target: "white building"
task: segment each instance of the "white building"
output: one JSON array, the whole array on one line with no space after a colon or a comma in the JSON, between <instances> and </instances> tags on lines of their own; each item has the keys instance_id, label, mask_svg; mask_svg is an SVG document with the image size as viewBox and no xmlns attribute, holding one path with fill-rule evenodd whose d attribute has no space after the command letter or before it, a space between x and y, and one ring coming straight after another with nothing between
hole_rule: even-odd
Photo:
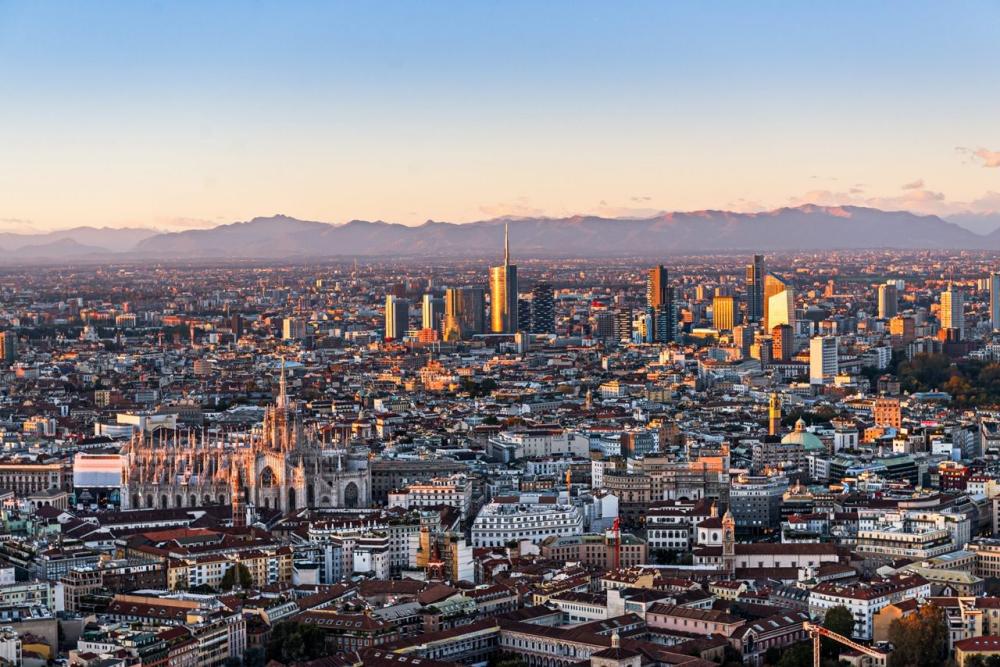
<instances>
[{"instance_id":1,"label":"white building","mask_svg":"<svg viewBox=\"0 0 1000 667\"><path fill-rule=\"evenodd\" d=\"M810 384L817 385L830 384L838 373L838 340L836 336L816 336L810 340Z\"/></svg>"},{"instance_id":2,"label":"white building","mask_svg":"<svg viewBox=\"0 0 1000 667\"><path fill-rule=\"evenodd\" d=\"M557 504L555 497L524 494L519 497L501 497L485 505L476 517L471 529L473 547L501 547L512 541L526 540L536 544L551 536L569 536L583 534L584 517L577 507Z\"/></svg>"},{"instance_id":3,"label":"white building","mask_svg":"<svg viewBox=\"0 0 1000 667\"><path fill-rule=\"evenodd\" d=\"M389 492L388 497L388 507L401 507L408 509L430 508L445 505L459 509L462 522L466 519L470 511L472 503L472 483L465 474L455 474L448 477L432 479L428 482L416 482L399 491Z\"/></svg>"},{"instance_id":4,"label":"white building","mask_svg":"<svg viewBox=\"0 0 1000 667\"><path fill-rule=\"evenodd\" d=\"M869 641L872 637L872 623L873 615L886 606L912 598L929 597L931 593L929 581L918 575L897 575L886 579L844 586L831 583L820 583L809 592L809 612L815 619L822 620L829 609L838 606L844 606L850 611L855 621L853 638Z\"/></svg>"}]
</instances>

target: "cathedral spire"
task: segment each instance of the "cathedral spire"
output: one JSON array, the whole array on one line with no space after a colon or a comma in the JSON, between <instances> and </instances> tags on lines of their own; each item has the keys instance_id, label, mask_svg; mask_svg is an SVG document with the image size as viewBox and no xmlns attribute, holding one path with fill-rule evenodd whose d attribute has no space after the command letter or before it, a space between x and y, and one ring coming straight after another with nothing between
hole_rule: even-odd
<instances>
[{"instance_id":1,"label":"cathedral spire","mask_svg":"<svg viewBox=\"0 0 1000 667\"><path fill-rule=\"evenodd\" d=\"M277 401L277 407L284 409L288 407L287 390L287 383L285 357L281 357L281 366L279 388L279 395Z\"/></svg>"}]
</instances>

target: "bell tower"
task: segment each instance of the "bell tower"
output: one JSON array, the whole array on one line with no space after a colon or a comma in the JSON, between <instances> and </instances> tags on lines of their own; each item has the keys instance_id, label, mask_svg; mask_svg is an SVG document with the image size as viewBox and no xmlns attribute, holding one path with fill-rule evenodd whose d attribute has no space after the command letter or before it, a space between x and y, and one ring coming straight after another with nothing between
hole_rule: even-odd
<instances>
[{"instance_id":1,"label":"bell tower","mask_svg":"<svg viewBox=\"0 0 1000 667\"><path fill-rule=\"evenodd\" d=\"M777 393L773 392L770 396L769 409L769 435L774 436L778 435L780 429L782 410L781 401Z\"/></svg>"},{"instance_id":2,"label":"bell tower","mask_svg":"<svg viewBox=\"0 0 1000 667\"><path fill-rule=\"evenodd\" d=\"M722 519L722 552L723 568L728 575L733 575L735 570L735 521L731 511L727 510Z\"/></svg>"}]
</instances>

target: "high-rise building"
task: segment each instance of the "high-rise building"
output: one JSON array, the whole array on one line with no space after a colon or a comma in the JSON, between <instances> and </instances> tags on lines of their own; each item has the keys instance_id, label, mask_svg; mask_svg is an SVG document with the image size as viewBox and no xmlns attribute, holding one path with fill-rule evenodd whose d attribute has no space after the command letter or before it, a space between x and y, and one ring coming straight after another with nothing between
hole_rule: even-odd
<instances>
[{"instance_id":1,"label":"high-rise building","mask_svg":"<svg viewBox=\"0 0 1000 667\"><path fill-rule=\"evenodd\" d=\"M838 339L834 336L816 336L810 340L810 384L817 385L823 385L831 383L837 374L839 365L838 354Z\"/></svg>"},{"instance_id":2,"label":"high-rise building","mask_svg":"<svg viewBox=\"0 0 1000 667\"><path fill-rule=\"evenodd\" d=\"M621 309L615 315L615 332L617 340L621 342L631 342L632 338L633 315L631 309Z\"/></svg>"},{"instance_id":3,"label":"high-rise building","mask_svg":"<svg viewBox=\"0 0 1000 667\"><path fill-rule=\"evenodd\" d=\"M435 296L431 294L424 294L422 301L422 329L438 329L444 316L444 299Z\"/></svg>"},{"instance_id":4,"label":"high-rise building","mask_svg":"<svg viewBox=\"0 0 1000 667\"><path fill-rule=\"evenodd\" d=\"M767 273L764 278L763 305L762 319L764 326L769 330L774 327L769 325L769 304L771 297L785 291L791 285L781 277L772 273Z\"/></svg>"},{"instance_id":5,"label":"high-rise building","mask_svg":"<svg viewBox=\"0 0 1000 667\"><path fill-rule=\"evenodd\" d=\"M753 255L753 261L746 267L746 284L747 316L752 321L760 320L764 316L765 303L764 286L766 270L763 255Z\"/></svg>"},{"instance_id":6,"label":"high-rise building","mask_svg":"<svg viewBox=\"0 0 1000 667\"><path fill-rule=\"evenodd\" d=\"M0 332L0 354L2 354L2 360L6 363L12 363L17 360L18 344L17 334L14 331L9 330Z\"/></svg>"},{"instance_id":7,"label":"high-rise building","mask_svg":"<svg viewBox=\"0 0 1000 667\"><path fill-rule=\"evenodd\" d=\"M995 330L1000 329L1000 272L992 272L989 281L990 309L991 326Z\"/></svg>"},{"instance_id":8,"label":"high-rise building","mask_svg":"<svg viewBox=\"0 0 1000 667\"><path fill-rule=\"evenodd\" d=\"M677 336L677 313L674 301L674 290L669 284L668 270L661 265L648 270L646 292L647 312L651 315L653 322L653 339L657 342L669 342L675 340Z\"/></svg>"},{"instance_id":9,"label":"high-rise building","mask_svg":"<svg viewBox=\"0 0 1000 667\"><path fill-rule=\"evenodd\" d=\"M509 231L508 226L505 222L504 253L504 265L490 268L491 316L491 332L496 333L514 333L518 331L518 293L517 266L510 264L509 241Z\"/></svg>"},{"instance_id":10,"label":"high-rise building","mask_svg":"<svg viewBox=\"0 0 1000 667\"><path fill-rule=\"evenodd\" d=\"M915 317L897 315L890 320L889 325L890 334L893 340L893 345L898 348L906 345L915 339L916 326Z\"/></svg>"},{"instance_id":11,"label":"high-rise building","mask_svg":"<svg viewBox=\"0 0 1000 667\"><path fill-rule=\"evenodd\" d=\"M948 288L941 293L940 298L940 321L942 329L950 329L957 330L959 340L963 340L965 331L964 306L964 298L962 293L955 288L953 284L949 284Z\"/></svg>"},{"instance_id":12,"label":"high-rise building","mask_svg":"<svg viewBox=\"0 0 1000 667\"><path fill-rule=\"evenodd\" d=\"M878 286L878 317L881 319L890 319L898 314L898 296L897 287L894 282L888 282Z\"/></svg>"},{"instance_id":13,"label":"high-rise building","mask_svg":"<svg viewBox=\"0 0 1000 667\"><path fill-rule=\"evenodd\" d=\"M732 335L733 345L741 351L743 357L749 355L752 342L753 342L753 331L750 326L744 325L738 325L733 328Z\"/></svg>"},{"instance_id":14,"label":"high-rise building","mask_svg":"<svg viewBox=\"0 0 1000 667\"><path fill-rule=\"evenodd\" d=\"M283 330L282 337L287 340L300 340L306 338L307 334L306 322L303 318L295 317L287 317L283 319Z\"/></svg>"},{"instance_id":15,"label":"high-rise building","mask_svg":"<svg viewBox=\"0 0 1000 667\"><path fill-rule=\"evenodd\" d=\"M517 302L517 314L518 330L531 332L530 331L532 319L532 302L528 299L519 298Z\"/></svg>"},{"instance_id":16,"label":"high-rise building","mask_svg":"<svg viewBox=\"0 0 1000 667\"><path fill-rule=\"evenodd\" d=\"M770 296L768 300L767 331L772 331L775 327L783 325L790 325L794 330L796 321L795 314L795 297L794 288L788 285L785 289Z\"/></svg>"},{"instance_id":17,"label":"high-rise building","mask_svg":"<svg viewBox=\"0 0 1000 667\"><path fill-rule=\"evenodd\" d=\"M531 329L532 333L555 333L554 291L551 284L544 282L538 282L532 289Z\"/></svg>"},{"instance_id":18,"label":"high-rise building","mask_svg":"<svg viewBox=\"0 0 1000 667\"><path fill-rule=\"evenodd\" d=\"M400 340L404 338L408 327L409 315L409 304L407 300L389 294L386 298L385 319L385 340Z\"/></svg>"},{"instance_id":19,"label":"high-rise building","mask_svg":"<svg viewBox=\"0 0 1000 667\"><path fill-rule=\"evenodd\" d=\"M449 288L445 294L445 312L442 326L444 340L453 341L467 338L485 332L485 299L483 289L478 287Z\"/></svg>"},{"instance_id":20,"label":"high-rise building","mask_svg":"<svg viewBox=\"0 0 1000 667\"><path fill-rule=\"evenodd\" d=\"M608 340L615 338L616 332L616 319L614 313L607 311L599 311L593 315L592 336L597 339Z\"/></svg>"},{"instance_id":21,"label":"high-rise building","mask_svg":"<svg viewBox=\"0 0 1000 667\"><path fill-rule=\"evenodd\" d=\"M774 361L779 362L787 362L791 360L794 353L794 332L792 327L786 324L782 324L771 329L771 333L773 344L773 353Z\"/></svg>"},{"instance_id":22,"label":"high-rise building","mask_svg":"<svg viewBox=\"0 0 1000 667\"><path fill-rule=\"evenodd\" d=\"M713 307L712 318L714 328L720 331L731 331L735 325L735 299L731 296L717 296L713 298Z\"/></svg>"}]
</instances>

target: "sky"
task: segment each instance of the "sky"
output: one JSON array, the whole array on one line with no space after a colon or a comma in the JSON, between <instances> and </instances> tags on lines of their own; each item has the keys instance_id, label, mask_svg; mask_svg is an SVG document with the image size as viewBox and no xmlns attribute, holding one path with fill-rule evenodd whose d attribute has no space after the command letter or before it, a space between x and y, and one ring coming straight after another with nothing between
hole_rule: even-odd
<instances>
[{"instance_id":1,"label":"sky","mask_svg":"<svg viewBox=\"0 0 1000 667\"><path fill-rule=\"evenodd\" d=\"M0 231L39 231L83 225L189 229L280 213L311 220L468 221L504 215L651 215L662 210L759 210L804 203L865 205L940 214L1000 212L1000 0L959 2L721 2L453 1L304 2L223 1L135 2L0 1Z\"/></svg>"}]
</instances>

